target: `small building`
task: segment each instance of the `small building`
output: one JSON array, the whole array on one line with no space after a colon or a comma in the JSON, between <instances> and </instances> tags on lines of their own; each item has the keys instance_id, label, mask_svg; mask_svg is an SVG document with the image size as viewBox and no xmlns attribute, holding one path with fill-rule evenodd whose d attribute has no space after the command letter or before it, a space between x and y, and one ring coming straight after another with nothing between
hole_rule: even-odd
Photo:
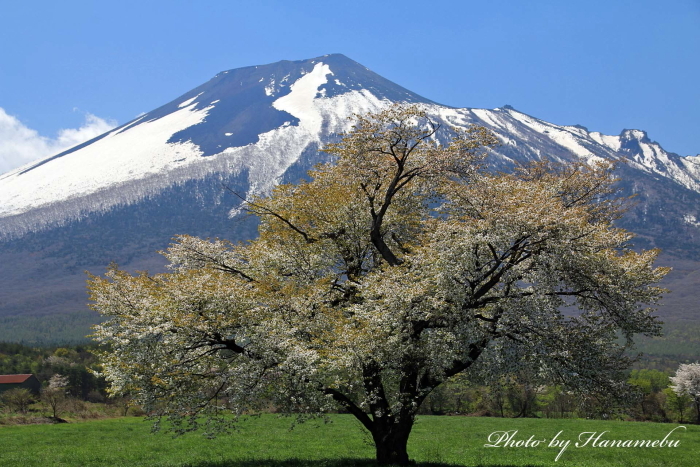
<instances>
[{"instance_id":1,"label":"small building","mask_svg":"<svg viewBox=\"0 0 700 467\"><path fill-rule=\"evenodd\" d=\"M38 395L40 392L41 384L37 378L32 374L18 374L14 375L0 375L0 393L4 392L4 391L16 388L24 388L30 390L33 394Z\"/></svg>"}]
</instances>

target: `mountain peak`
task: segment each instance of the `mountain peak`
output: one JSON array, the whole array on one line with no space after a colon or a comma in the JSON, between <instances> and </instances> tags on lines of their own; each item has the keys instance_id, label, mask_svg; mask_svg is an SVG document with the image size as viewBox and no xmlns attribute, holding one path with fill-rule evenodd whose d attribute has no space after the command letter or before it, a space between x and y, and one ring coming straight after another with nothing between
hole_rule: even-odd
<instances>
[{"instance_id":1,"label":"mountain peak","mask_svg":"<svg viewBox=\"0 0 700 467\"><path fill-rule=\"evenodd\" d=\"M642 143L652 143L649 139L646 131L634 129L623 129L621 133L620 132L620 137L624 140L634 140L638 141Z\"/></svg>"}]
</instances>

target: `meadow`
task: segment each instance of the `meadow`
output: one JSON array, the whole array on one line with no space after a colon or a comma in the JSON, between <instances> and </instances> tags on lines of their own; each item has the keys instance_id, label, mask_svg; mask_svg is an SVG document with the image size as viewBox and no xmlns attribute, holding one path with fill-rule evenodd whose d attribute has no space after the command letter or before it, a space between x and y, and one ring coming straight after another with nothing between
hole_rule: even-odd
<instances>
[{"instance_id":1,"label":"meadow","mask_svg":"<svg viewBox=\"0 0 700 467\"><path fill-rule=\"evenodd\" d=\"M317 419L291 428L291 418L268 414L243 421L237 432L210 440L197 433L176 437L162 432L151 434L151 423L141 418L131 417L51 425L0 426L0 466L108 466L254 467L286 467L301 466L324 467L373 466L374 449L369 438L350 415L331 415L329 424ZM447 416L419 416L409 442L409 455L421 466L480 466L484 467L535 466L697 466L700 449L700 425L685 425L686 429L676 429L669 438L678 441L678 447L635 448L591 447L592 441L580 449L574 446L580 434L586 432L605 433L600 439L662 440L677 424L559 419L514 419ZM512 440L547 440L536 447L485 447L492 432L518 430ZM558 440L571 440L571 444L556 461L560 448L547 446L559 431Z\"/></svg>"}]
</instances>

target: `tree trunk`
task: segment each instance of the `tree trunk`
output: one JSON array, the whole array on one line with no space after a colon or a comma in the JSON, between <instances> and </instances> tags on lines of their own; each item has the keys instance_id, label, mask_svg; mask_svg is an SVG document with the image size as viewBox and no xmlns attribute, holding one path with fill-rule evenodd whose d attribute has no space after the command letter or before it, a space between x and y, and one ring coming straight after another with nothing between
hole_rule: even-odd
<instances>
[{"instance_id":1,"label":"tree trunk","mask_svg":"<svg viewBox=\"0 0 700 467\"><path fill-rule=\"evenodd\" d=\"M407 449L407 442L414 422L413 417L401 421L392 423L390 420L375 420L374 427L372 435L375 443L376 451L376 457L378 465L410 465Z\"/></svg>"}]
</instances>

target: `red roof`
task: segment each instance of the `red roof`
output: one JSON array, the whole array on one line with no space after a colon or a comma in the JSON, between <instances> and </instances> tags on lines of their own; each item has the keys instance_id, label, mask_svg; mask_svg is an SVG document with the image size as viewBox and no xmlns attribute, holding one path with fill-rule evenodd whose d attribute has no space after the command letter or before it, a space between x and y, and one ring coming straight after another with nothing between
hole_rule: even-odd
<instances>
[{"instance_id":1,"label":"red roof","mask_svg":"<svg viewBox=\"0 0 700 467\"><path fill-rule=\"evenodd\" d=\"M26 381L30 377L34 375L30 374L19 374L17 375L0 375L0 384L13 384L22 383Z\"/></svg>"}]
</instances>

